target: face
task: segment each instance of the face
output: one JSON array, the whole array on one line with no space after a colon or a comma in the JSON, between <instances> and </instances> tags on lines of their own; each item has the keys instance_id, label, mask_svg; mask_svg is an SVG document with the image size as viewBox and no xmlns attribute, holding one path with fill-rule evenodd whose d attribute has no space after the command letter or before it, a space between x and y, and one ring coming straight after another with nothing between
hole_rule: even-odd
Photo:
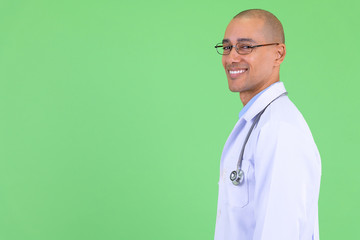
<instances>
[{"instance_id":1,"label":"face","mask_svg":"<svg viewBox=\"0 0 360 240\"><path fill-rule=\"evenodd\" d=\"M279 56L276 45L267 46L254 48L250 54L246 55L241 55L236 52L235 47L231 50L230 55L222 55L222 63L226 73L230 90L234 92L239 92L241 97L246 95L250 99L259 92L279 80L279 64L276 60ZM243 43L250 46L271 43L271 39L267 39L264 23L262 19L250 18L234 18L229 24L225 32L223 43L225 44L234 45L239 42Z\"/></svg>"}]
</instances>

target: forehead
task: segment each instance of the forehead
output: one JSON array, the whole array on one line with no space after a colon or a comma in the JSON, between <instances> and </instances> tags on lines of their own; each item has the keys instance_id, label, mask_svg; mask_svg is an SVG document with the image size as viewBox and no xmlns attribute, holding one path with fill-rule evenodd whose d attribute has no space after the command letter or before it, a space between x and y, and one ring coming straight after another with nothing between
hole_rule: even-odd
<instances>
[{"instance_id":1,"label":"forehead","mask_svg":"<svg viewBox=\"0 0 360 240\"><path fill-rule=\"evenodd\" d=\"M257 18L236 18L231 20L231 21L227 27L225 32L224 39L234 43L238 41L238 39L248 39L253 41L254 42L261 42L265 41L265 29L264 24L265 26L264 20Z\"/></svg>"}]
</instances>

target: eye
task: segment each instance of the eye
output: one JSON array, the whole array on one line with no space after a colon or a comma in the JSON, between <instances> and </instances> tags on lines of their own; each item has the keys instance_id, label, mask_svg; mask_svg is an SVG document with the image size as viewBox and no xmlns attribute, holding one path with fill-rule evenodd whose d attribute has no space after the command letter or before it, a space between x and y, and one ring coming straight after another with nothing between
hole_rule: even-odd
<instances>
[{"instance_id":1,"label":"eye","mask_svg":"<svg viewBox=\"0 0 360 240\"><path fill-rule=\"evenodd\" d=\"M239 44L238 47L240 49L251 49L252 47L252 46L245 44Z\"/></svg>"},{"instance_id":2,"label":"eye","mask_svg":"<svg viewBox=\"0 0 360 240\"><path fill-rule=\"evenodd\" d=\"M230 50L231 48L231 46L229 45L224 45L223 48L223 50Z\"/></svg>"}]
</instances>

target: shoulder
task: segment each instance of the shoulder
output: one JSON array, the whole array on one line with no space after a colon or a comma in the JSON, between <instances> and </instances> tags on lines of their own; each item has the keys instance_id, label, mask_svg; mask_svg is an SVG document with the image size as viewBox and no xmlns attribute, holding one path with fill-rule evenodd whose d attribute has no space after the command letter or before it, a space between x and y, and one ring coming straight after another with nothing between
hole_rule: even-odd
<instances>
[{"instance_id":1,"label":"shoulder","mask_svg":"<svg viewBox=\"0 0 360 240\"><path fill-rule=\"evenodd\" d=\"M297 149L311 149L317 153L317 149L310 130L303 116L294 104L290 100L287 96L278 99L269 106L262 115L256 128L257 134L257 142L261 145L265 144L270 146L274 144Z\"/></svg>"},{"instance_id":2,"label":"shoulder","mask_svg":"<svg viewBox=\"0 0 360 240\"><path fill-rule=\"evenodd\" d=\"M309 127L300 111L297 108L290 100L287 96L280 98L271 104L265 111L261 117L257 127L261 130L269 130L271 129L280 131L283 130L305 134L311 134Z\"/></svg>"}]
</instances>

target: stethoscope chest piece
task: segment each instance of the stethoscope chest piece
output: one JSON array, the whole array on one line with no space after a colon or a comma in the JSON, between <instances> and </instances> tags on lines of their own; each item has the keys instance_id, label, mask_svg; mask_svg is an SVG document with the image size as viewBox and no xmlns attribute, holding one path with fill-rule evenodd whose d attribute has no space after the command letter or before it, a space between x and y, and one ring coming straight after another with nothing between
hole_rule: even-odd
<instances>
[{"instance_id":1,"label":"stethoscope chest piece","mask_svg":"<svg viewBox=\"0 0 360 240\"><path fill-rule=\"evenodd\" d=\"M230 175L230 179L234 185L239 185L243 182L244 178L244 172L240 169L237 170L239 171L232 171Z\"/></svg>"}]
</instances>

